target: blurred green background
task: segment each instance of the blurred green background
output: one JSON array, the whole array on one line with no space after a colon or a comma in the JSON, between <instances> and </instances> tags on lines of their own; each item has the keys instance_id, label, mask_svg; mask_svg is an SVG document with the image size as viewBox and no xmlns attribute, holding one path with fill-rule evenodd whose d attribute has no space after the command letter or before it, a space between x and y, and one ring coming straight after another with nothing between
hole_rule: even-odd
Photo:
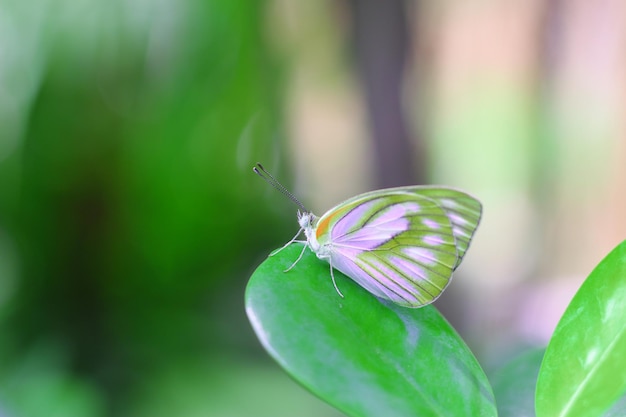
<instances>
[{"instance_id":1,"label":"blurred green background","mask_svg":"<svg viewBox=\"0 0 626 417\"><path fill-rule=\"evenodd\" d=\"M291 238L297 229L294 207L251 173L251 166L259 160L319 214L344 198L380 186L435 182L466 188L485 203L485 219L459 277L438 304L482 359L521 344L544 343L577 286L605 254L626 235L625 57L624 8L618 0L606 0L599 9L585 3L504 1L432 2L351 0L318 2L199 0L168 1L114 0L0 0L0 416L331 416L340 415L299 388L266 358L245 319L243 295L248 275L269 252Z\"/></svg>"}]
</instances>

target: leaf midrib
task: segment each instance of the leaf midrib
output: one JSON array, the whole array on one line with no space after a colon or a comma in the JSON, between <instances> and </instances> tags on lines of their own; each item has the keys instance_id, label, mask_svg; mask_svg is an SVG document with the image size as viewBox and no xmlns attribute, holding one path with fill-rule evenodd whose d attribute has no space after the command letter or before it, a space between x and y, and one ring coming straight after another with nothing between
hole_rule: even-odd
<instances>
[{"instance_id":1,"label":"leaf midrib","mask_svg":"<svg viewBox=\"0 0 626 417\"><path fill-rule=\"evenodd\" d=\"M603 363L605 358L612 352L612 349L617 342L626 331L626 324L624 324L620 330L609 344L607 350L606 348L600 356L601 360L597 360L585 377L578 386L562 411L559 415L559 417L566 417L571 409L574 405L579 397L579 395L594 378L593 377L600 368Z\"/></svg>"}]
</instances>

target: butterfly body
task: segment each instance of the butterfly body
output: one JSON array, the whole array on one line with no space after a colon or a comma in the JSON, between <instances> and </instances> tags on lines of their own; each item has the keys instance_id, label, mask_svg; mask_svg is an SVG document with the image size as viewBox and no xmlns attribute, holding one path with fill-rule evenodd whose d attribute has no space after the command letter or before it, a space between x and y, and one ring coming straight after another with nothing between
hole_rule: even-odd
<instances>
[{"instance_id":1,"label":"butterfly body","mask_svg":"<svg viewBox=\"0 0 626 417\"><path fill-rule=\"evenodd\" d=\"M448 285L453 272L460 263L479 222L482 209L479 201L461 191L443 187L425 187L416 186L379 190L359 195L337 205L319 218L308 211L299 213L298 221L307 239L307 246L321 259L329 263L332 268L339 270L376 296L407 307L420 307L434 301Z\"/></svg>"}]
</instances>

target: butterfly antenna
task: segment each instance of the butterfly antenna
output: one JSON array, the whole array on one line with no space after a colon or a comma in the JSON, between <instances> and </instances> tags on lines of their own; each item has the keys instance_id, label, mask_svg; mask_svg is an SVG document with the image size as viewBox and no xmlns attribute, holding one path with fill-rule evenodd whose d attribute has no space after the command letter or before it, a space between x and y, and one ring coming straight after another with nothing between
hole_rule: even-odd
<instances>
[{"instance_id":1,"label":"butterfly antenna","mask_svg":"<svg viewBox=\"0 0 626 417\"><path fill-rule=\"evenodd\" d=\"M294 203L304 212L309 212L300 201L265 169L259 162L253 167L253 171L267 182L273 187L286 196Z\"/></svg>"}]
</instances>

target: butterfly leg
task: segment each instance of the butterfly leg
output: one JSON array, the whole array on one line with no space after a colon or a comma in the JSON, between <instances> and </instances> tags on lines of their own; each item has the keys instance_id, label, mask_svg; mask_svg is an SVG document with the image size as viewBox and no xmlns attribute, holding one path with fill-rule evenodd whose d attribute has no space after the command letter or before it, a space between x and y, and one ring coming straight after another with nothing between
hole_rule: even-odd
<instances>
[{"instance_id":1,"label":"butterfly leg","mask_svg":"<svg viewBox=\"0 0 626 417\"><path fill-rule=\"evenodd\" d=\"M302 228L300 228L300 229L296 235L282 247L273 251L269 254L270 257L273 256L278 253L284 249L292 243L297 241L298 236L301 234L304 229Z\"/></svg>"},{"instance_id":2,"label":"butterfly leg","mask_svg":"<svg viewBox=\"0 0 626 417\"><path fill-rule=\"evenodd\" d=\"M283 272L287 272L290 270L299 262L303 255L307 247L306 243L304 246L303 244L303 248L299 256L290 267L283 271ZM290 243L294 242L296 240L292 240ZM305 243L307 242L303 242L301 243ZM300 242L299 240L298 242Z\"/></svg>"},{"instance_id":3,"label":"butterfly leg","mask_svg":"<svg viewBox=\"0 0 626 417\"><path fill-rule=\"evenodd\" d=\"M342 299L343 298L344 298L343 294L341 292L338 288L336 283L333 271L332 262L331 258L328 258L330 266L330 272L333 285L335 289Z\"/></svg>"}]
</instances>

